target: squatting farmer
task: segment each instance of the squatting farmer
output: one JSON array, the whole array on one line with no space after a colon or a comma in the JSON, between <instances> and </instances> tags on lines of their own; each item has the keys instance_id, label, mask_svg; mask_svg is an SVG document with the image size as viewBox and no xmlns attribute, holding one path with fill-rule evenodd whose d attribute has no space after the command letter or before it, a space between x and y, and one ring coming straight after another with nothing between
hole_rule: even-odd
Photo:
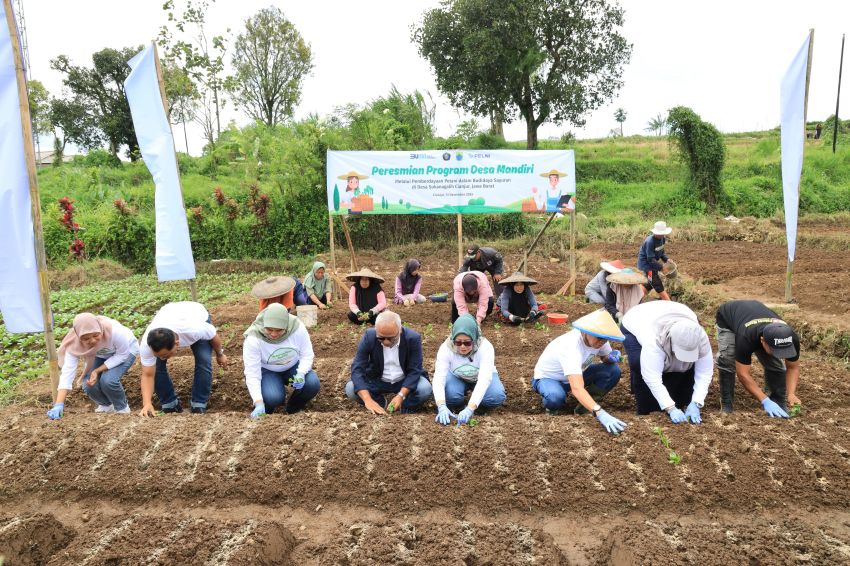
<instances>
[{"instance_id":1,"label":"squatting farmer","mask_svg":"<svg viewBox=\"0 0 850 566\"><path fill-rule=\"evenodd\" d=\"M479 271L472 271L458 274L453 281L453 293L451 303L451 323L455 322L459 316L469 313L467 303L473 303L478 306L474 316L479 324L492 312L494 305L493 292L485 275Z\"/></svg>"}]
</instances>

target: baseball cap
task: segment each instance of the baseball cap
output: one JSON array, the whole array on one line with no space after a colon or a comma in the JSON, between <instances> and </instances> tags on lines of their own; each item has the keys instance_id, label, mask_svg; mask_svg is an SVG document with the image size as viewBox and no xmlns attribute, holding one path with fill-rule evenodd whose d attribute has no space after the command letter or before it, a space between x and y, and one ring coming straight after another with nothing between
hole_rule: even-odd
<instances>
[{"instance_id":1,"label":"baseball cap","mask_svg":"<svg viewBox=\"0 0 850 566\"><path fill-rule=\"evenodd\" d=\"M702 337L703 330L697 323L686 321L681 321L671 326L669 333L673 352L675 358L683 362L690 363L696 362L699 358L699 348Z\"/></svg>"},{"instance_id":2,"label":"baseball cap","mask_svg":"<svg viewBox=\"0 0 850 566\"><path fill-rule=\"evenodd\" d=\"M467 257L470 258L474 257L481 247L475 243L468 248L467 253Z\"/></svg>"},{"instance_id":3,"label":"baseball cap","mask_svg":"<svg viewBox=\"0 0 850 566\"><path fill-rule=\"evenodd\" d=\"M794 345L794 331L790 326L784 323L772 323L765 326L762 331L762 336L769 347L773 356L780 359L785 359L793 357L797 355L797 351Z\"/></svg>"}]
</instances>

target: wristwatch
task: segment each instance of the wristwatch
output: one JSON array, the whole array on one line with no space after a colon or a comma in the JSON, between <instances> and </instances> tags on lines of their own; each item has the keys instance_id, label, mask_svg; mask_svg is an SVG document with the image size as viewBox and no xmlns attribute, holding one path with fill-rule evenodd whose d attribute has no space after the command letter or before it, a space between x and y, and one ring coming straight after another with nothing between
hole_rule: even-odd
<instances>
[{"instance_id":1,"label":"wristwatch","mask_svg":"<svg viewBox=\"0 0 850 566\"><path fill-rule=\"evenodd\" d=\"M591 409L591 412L594 417L596 417L599 411L600 412L602 410L601 406L599 404L595 404Z\"/></svg>"},{"instance_id":2,"label":"wristwatch","mask_svg":"<svg viewBox=\"0 0 850 566\"><path fill-rule=\"evenodd\" d=\"M401 400L406 400L406 395L399 391L397 395L401 397L403 399Z\"/></svg>"},{"instance_id":3,"label":"wristwatch","mask_svg":"<svg viewBox=\"0 0 850 566\"><path fill-rule=\"evenodd\" d=\"M216 356L221 356L225 354L224 348L221 349L215 352L216 354Z\"/></svg>"}]
</instances>

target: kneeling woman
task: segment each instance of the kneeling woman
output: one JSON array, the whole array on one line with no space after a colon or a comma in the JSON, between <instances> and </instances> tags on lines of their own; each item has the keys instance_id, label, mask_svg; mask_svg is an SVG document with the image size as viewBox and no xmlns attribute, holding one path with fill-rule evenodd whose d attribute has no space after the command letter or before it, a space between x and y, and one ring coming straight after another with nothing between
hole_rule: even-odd
<instances>
[{"instance_id":1,"label":"kneeling woman","mask_svg":"<svg viewBox=\"0 0 850 566\"><path fill-rule=\"evenodd\" d=\"M132 331L110 318L89 313L81 313L74 318L72 329L64 338L58 352L58 358L61 372L55 405L48 411L47 416L52 419L60 419L63 415L65 398L72 387L79 359L84 359L82 388L86 395L97 404L95 412L125 414L130 412L121 379L135 361L139 351L138 343Z\"/></svg>"},{"instance_id":2,"label":"kneeling woman","mask_svg":"<svg viewBox=\"0 0 850 566\"><path fill-rule=\"evenodd\" d=\"M480 334L480 330L475 318L468 313L459 317L452 326L451 336L440 346L437 356L433 381L433 392L438 409L437 422L444 425L449 424L451 416L455 416L452 410L457 410L463 406L466 394L471 388L472 392L466 406L456 415L458 424L467 424L477 408L490 409L500 406L506 399L505 391L496 370L494 349L491 343Z\"/></svg>"},{"instance_id":3,"label":"kneeling woman","mask_svg":"<svg viewBox=\"0 0 850 566\"><path fill-rule=\"evenodd\" d=\"M385 280L367 268L363 268L359 271L349 274L346 279L354 282L350 289L349 296L349 310L348 317L350 321L358 324L366 322L374 325L376 317L387 307L385 294L380 284Z\"/></svg>"},{"instance_id":4,"label":"kneeling woman","mask_svg":"<svg viewBox=\"0 0 850 566\"><path fill-rule=\"evenodd\" d=\"M286 413L291 414L301 411L312 398L316 396L320 388L319 378L312 369L314 354L309 334L303 324L280 304L274 303L262 310L244 334L243 357L246 384L254 404L252 419L272 413L286 401L286 386L291 385L293 390L285 409Z\"/></svg>"},{"instance_id":5,"label":"kneeling woman","mask_svg":"<svg viewBox=\"0 0 850 566\"><path fill-rule=\"evenodd\" d=\"M505 321L515 324L533 321L543 314L540 310L535 296L531 289L531 285L537 284L537 281L526 276L520 272L516 272L501 281L504 288L499 300L501 316Z\"/></svg>"}]
</instances>

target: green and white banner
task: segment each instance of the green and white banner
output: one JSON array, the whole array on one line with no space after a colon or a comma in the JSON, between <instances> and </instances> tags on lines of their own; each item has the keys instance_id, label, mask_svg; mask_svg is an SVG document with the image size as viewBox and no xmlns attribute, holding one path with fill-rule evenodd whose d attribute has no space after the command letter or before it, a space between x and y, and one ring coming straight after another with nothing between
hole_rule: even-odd
<instances>
[{"instance_id":1,"label":"green and white banner","mask_svg":"<svg viewBox=\"0 0 850 566\"><path fill-rule=\"evenodd\" d=\"M548 212L574 210L576 190L574 150L454 150L448 151L433 150L412 152L390 151L327 151L327 185L328 209L333 214L486 214L517 212Z\"/></svg>"}]
</instances>

